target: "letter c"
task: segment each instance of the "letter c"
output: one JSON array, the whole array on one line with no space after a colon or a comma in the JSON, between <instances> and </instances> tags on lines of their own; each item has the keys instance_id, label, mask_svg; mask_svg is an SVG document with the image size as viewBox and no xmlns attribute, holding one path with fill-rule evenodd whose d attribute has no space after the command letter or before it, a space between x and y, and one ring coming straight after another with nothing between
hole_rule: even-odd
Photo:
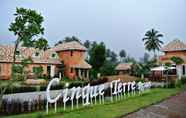
<instances>
[{"instance_id":1,"label":"letter c","mask_svg":"<svg viewBox=\"0 0 186 118\"><path fill-rule=\"evenodd\" d=\"M47 98L47 102L51 103L55 103L60 97L62 94L63 93L58 94L58 96L52 99L50 95L50 89L53 83L57 83L57 85L60 81L60 79L59 78L55 78L53 79L52 79L49 83L47 87L46 94Z\"/></svg>"}]
</instances>

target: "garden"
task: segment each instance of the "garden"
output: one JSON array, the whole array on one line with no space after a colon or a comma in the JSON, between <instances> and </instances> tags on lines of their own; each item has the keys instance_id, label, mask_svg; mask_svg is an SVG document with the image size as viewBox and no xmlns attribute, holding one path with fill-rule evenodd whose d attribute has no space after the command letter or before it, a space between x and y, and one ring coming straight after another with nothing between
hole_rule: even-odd
<instances>
[{"instance_id":1,"label":"garden","mask_svg":"<svg viewBox=\"0 0 186 118\"><path fill-rule=\"evenodd\" d=\"M42 111L29 113L26 113L18 115L14 115L3 117L4 118L27 118L25 117L34 118L62 118L60 117L69 118L67 117L74 118L85 118L89 117L94 118L101 118L105 117L106 118L110 118L121 117L126 115L130 113L138 110L153 104L155 104L174 95L175 95L184 90L186 90L186 85L184 84L179 87L173 88L154 88L152 89L148 92L144 93L141 95L132 96L128 96L122 100L116 101L113 103L112 103L108 100L105 101L105 104L101 104L97 103L96 105L92 106L88 106L86 107L80 106L80 108L78 109L71 110L71 108L72 107L68 106L65 112L62 107L58 109L57 113L54 112L54 108L50 110L48 116L45 111L46 110Z\"/></svg>"}]
</instances>

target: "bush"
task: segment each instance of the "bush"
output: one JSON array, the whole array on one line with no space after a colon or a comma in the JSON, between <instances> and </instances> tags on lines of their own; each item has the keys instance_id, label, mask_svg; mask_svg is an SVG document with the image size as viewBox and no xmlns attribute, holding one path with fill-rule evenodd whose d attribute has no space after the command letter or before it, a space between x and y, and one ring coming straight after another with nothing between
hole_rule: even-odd
<instances>
[{"instance_id":1,"label":"bush","mask_svg":"<svg viewBox=\"0 0 186 118\"><path fill-rule=\"evenodd\" d=\"M186 84L186 76L182 76L181 81L182 84Z\"/></svg>"},{"instance_id":2,"label":"bush","mask_svg":"<svg viewBox=\"0 0 186 118\"><path fill-rule=\"evenodd\" d=\"M102 84L106 82L108 82L108 78L105 77L100 79L90 81L90 84L91 86L96 85Z\"/></svg>"},{"instance_id":3,"label":"bush","mask_svg":"<svg viewBox=\"0 0 186 118\"><path fill-rule=\"evenodd\" d=\"M11 87L6 90L5 93L6 94L18 93L29 92L44 91L46 91L47 86L43 85L43 86L36 85L38 86L21 86ZM53 86L51 86L51 90L57 90L65 88L64 87L64 83L60 83L60 84Z\"/></svg>"},{"instance_id":4,"label":"bush","mask_svg":"<svg viewBox=\"0 0 186 118\"><path fill-rule=\"evenodd\" d=\"M38 113L36 117L37 118L45 118L44 114L42 113Z\"/></svg>"},{"instance_id":5,"label":"bush","mask_svg":"<svg viewBox=\"0 0 186 118\"><path fill-rule=\"evenodd\" d=\"M42 66L38 66L40 67L33 67L33 72L36 76L37 74L37 77L41 77L41 76L43 72L44 71Z\"/></svg>"},{"instance_id":6,"label":"bush","mask_svg":"<svg viewBox=\"0 0 186 118\"><path fill-rule=\"evenodd\" d=\"M180 88L182 83L181 84L181 80L176 80L175 85L176 87Z\"/></svg>"},{"instance_id":7,"label":"bush","mask_svg":"<svg viewBox=\"0 0 186 118\"><path fill-rule=\"evenodd\" d=\"M145 82L145 80L140 78L135 81L136 83L141 82Z\"/></svg>"},{"instance_id":8,"label":"bush","mask_svg":"<svg viewBox=\"0 0 186 118\"><path fill-rule=\"evenodd\" d=\"M175 88L175 81L171 80L170 83L169 81L167 87L170 88Z\"/></svg>"},{"instance_id":9,"label":"bush","mask_svg":"<svg viewBox=\"0 0 186 118\"><path fill-rule=\"evenodd\" d=\"M88 84L88 82L86 81L72 81L69 86L69 88L81 86L79 87L82 87Z\"/></svg>"}]
</instances>

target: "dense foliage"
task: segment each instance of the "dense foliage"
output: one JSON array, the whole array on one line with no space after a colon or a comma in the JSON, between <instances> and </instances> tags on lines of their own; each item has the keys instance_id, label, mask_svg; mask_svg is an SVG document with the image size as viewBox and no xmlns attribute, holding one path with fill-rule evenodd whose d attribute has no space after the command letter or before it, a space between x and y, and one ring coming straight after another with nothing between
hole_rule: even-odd
<instances>
[{"instance_id":1,"label":"dense foliage","mask_svg":"<svg viewBox=\"0 0 186 118\"><path fill-rule=\"evenodd\" d=\"M182 58L174 56L172 58L171 56L171 61L177 65L182 64L184 62Z\"/></svg>"}]
</instances>

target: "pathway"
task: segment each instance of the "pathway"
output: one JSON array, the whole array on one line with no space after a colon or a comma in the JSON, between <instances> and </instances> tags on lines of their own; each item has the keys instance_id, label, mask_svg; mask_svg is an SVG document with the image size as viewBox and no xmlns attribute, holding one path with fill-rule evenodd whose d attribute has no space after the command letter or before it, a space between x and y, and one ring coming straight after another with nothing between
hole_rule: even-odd
<instances>
[{"instance_id":1,"label":"pathway","mask_svg":"<svg viewBox=\"0 0 186 118\"><path fill-rule=\"evenodd\" d=\"M122 118L186 118L186 91L184 92L183 92L175 96L171 97L171 98L160 103L155 105L150 106L146 108L140 110L136 112L130 114Z\"/></svg>"}]
</instances>

